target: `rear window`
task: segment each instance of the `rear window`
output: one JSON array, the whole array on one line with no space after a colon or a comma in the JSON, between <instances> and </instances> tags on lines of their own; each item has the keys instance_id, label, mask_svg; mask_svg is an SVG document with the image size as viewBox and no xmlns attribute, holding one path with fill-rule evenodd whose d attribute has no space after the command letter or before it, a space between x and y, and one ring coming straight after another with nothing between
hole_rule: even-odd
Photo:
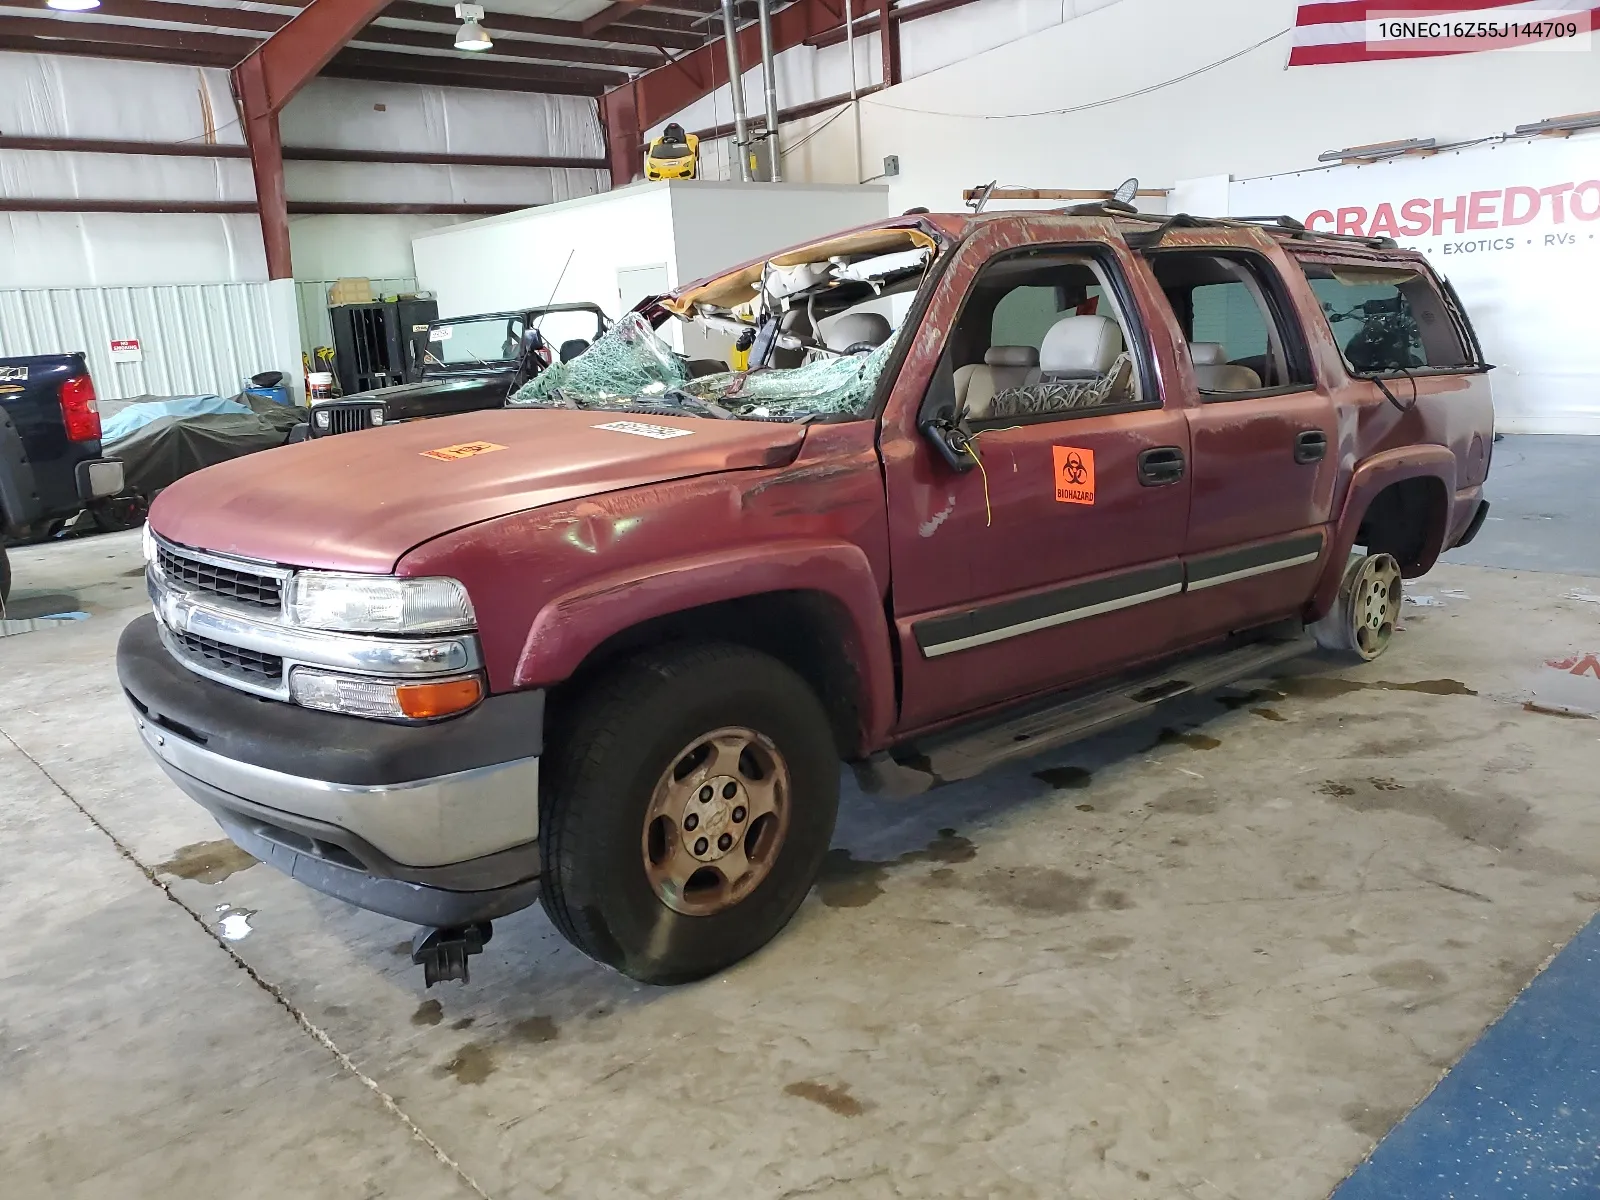
<instances>
[{"instance_id":1,"label":"rear window","mask_svg":"<svg viewBox=\"0 0 1600 1200\"><path fill-rule=\"evenodd\" d=\"M1318 299L1347 366L1353 374L1367 375L1420 370L1466 370L1478 367L1462 339L1446 303L1435 283L1425 273L1405 268L1302 262L1312 289Z\"/></svg>"}]
</instances>

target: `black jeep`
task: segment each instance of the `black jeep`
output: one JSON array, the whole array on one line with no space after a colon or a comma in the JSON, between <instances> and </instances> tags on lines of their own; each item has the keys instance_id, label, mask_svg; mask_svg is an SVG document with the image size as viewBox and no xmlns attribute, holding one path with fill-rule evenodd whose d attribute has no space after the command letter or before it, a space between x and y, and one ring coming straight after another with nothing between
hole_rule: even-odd
<instances>
[{"instance_id":1,"label":"black jeep","mask_svg":"<svg viewBox=\"0 0 1600 1200\"><path fill-rule=\"evenodd\" d=\"M509 396L556 360L566 361L581 353L611 325L598 305L582 302L437 320L416 334L416 354L424 369L420 380L312 403L306 436L314 438L402 422L503 406Z\"/></svg>"}]
</instances>

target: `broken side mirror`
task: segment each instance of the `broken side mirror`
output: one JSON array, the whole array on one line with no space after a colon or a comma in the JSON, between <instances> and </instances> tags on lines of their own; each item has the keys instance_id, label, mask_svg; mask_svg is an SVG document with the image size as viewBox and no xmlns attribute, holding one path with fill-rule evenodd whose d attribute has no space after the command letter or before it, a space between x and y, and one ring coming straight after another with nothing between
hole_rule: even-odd
<instances>
[{"instance_id":1,"label":"broken side mirror","mask_svg":"<svg viewBox=\"0 0 1600 1200\"><path fill-rule=\"evenodd\" d=\"M978 463L970 446L970 434L965 426L967 411L964 403L958 403L955 394L954 375L948 352L941 357L924 400L918 422L918 429L948 467L959 474L969 471Z\"/></svg>"}]
</instances>

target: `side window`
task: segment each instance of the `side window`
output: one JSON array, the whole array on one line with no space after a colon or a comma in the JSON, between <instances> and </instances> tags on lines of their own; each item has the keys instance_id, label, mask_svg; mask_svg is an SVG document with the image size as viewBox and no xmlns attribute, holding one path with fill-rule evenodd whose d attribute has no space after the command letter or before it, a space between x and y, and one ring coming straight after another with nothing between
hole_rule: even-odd
<instances>
[{"instance_id":1,"label":"side window","mask_svg":"<svg viewBox=\"0 0 1600 1200\"><path fill-rule=\"evenodd\" d=\"M1039 349L1051 327L1065 315L1099 315L1104 289L1097 283L1076 286L1028 285L1016 287L1006 292L996 305L991 326L989 346L1028 346Z\"/></svg>"},{"instance_id":2,"label":"side window","mask_svg":"<svg viewBox=\"0 0 1600 1200\"><path fill-rule=\"evenodd\" d=\"M1423 369L1458 370L1475 366L1438 289L1424 273L1406 269L1307 262L1302 264L1350 372L1359 375Z\"/></svg>"},{"instance_id":3,"label":"side window","mask_svg":"<svg viewBox=\"0 0 1600 1200\"><path fill-rule=\"evenodd\" d=\"M977 277L950 340L956 397L972 421L1048 419L1122 410L1160 401L1153 388L1145 387L1145 373L1135 349L1141 344L1124 312L1108 269L1090 252L1032 248L991 261Z\"/></svg>"},{"instance_id":4,"label":"side window","mask_svg":"<svg viewBox=\"0 0 1600 1200\"><path fill-rule=\"evenodd\" d=\"M1151 269L1173 309L1188 345L1198 387L1204 399L1223 399L1312 386L1314 379L1299 326L1295 323L1271 265L1252 253L1177 250L1152 252Z\"/></svg>"}]
</instances>

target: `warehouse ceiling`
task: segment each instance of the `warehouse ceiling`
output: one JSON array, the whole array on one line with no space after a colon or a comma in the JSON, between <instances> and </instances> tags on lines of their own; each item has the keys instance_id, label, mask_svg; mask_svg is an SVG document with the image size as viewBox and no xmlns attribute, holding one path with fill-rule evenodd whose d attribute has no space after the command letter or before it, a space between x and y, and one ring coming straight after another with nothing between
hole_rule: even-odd
<instances>
[{"instance_id":1,"label":"warehouse ceiling","mask_svg":"<svg viewBox=\"0 0 1600 1200\"><path fill-rule=\"evenodd\" d=\"M597 96L644 71L667 64L722 30L716 0L485 0L482 24L494 38L493 49L475 54L454 49L453 34L460 26L452 3L394 0L323 67L322 75L371 80ZM0 50L83 55L232 68L294 16L309 0L256 3L249 0L105 0L88 12L57 12L43 0L0 0ZM741 22L754 16L753 0L743 0L739 14Z\"/></svg>"}]
</instances>

